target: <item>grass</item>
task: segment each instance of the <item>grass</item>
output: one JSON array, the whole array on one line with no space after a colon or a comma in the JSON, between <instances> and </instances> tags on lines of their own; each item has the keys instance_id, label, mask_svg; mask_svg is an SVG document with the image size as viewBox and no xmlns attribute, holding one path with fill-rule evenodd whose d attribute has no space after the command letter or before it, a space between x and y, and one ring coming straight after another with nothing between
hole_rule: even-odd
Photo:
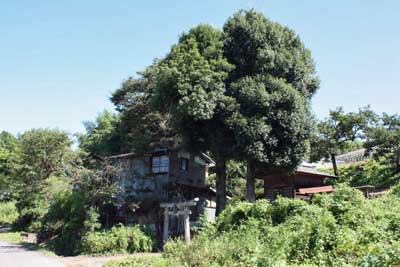
<instances>
[{"instance_id":1,"label":"grass","mask_svg":"<svg viewBox=\"0 0 400 267\"><path fill-rule=\"evenodd\" d=\"M23 242L22 237L20 232L1 232L0 235L0 241L2 241L14 244L19 244Z\"/></svg>"},{"instance_id":2,"label":"grass","mask_svg":"<svg viewBox=\"0 0 400 267\"><path fill-rule=\"evenodd\" d=\"M123 259L115 260L111 260L107 262L104 266L105 267L167 267L167 264L160 254L155 254L157 255L149 255L137 257L130 257Z\"/></svg>"}]
</instances>

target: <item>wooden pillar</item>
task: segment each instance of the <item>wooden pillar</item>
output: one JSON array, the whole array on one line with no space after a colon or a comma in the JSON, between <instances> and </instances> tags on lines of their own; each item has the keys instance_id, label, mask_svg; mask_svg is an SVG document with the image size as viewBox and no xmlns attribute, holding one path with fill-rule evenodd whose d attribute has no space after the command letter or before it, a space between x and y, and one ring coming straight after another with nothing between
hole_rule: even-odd
<instances>
[{"instance_id":1,"label":"wooden pillar","mask_svg":"<svg viewBox=\"0 0 400 267\"><path fill-rule=\"evenodd\" d=\"M190 243L190 210L186 208L184 210L184 232L185 244L187 247Z\"/></svg>"},{"instance_id":2,"label":"wooden pillar","mask_svg":"<svg viewBox=\"0 0 400 267\"><path fill-rule=\"evenodd\" d=\"M168 207L165 207L164 213L164 217L163 232L163 243L165 244L167 241L169 237L169 214Z\"/></svg>"},{"instance_id":3,"label":"wooden pillar","mask_svg":"<svg viewBox=\"0 0 400 267\"><path fill-rule=\"evenodd\" d=\"M339 176L338 169L337 170L336 156L333 152L331 155L331 158L334 171L335 176Z\"/></svg>"}]
</instances>

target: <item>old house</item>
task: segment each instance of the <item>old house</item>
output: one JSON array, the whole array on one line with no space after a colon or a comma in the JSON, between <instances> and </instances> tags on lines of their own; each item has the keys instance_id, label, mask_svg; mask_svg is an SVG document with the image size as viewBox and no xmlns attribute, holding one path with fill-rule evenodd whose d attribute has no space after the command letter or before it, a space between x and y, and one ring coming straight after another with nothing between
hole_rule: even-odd
<instances>
[{"instance_id":1,"label":"old house","mask_svg":"<svg viewBox=\"0 0 400 267\"><path fill-rule=\"evenodd\" d=\"M120 221L127 224L137 223L151 225L155 231L161 234L163 221L163 214L159 204L170 202L179 202L195 200L197 205L191 207L190 224L195 224L200 214L205 214L211 217L215 215L215 193L212 188L208 187L206 183L209 168L214 165L212 159L203 153L195 155L180 149L157 148L151 153L143 155L137 155L133 153L118 155L109 158L113 163L116 168L117 173L116 177L119 181L121 192L118 197L119 207L117 216ZM179 234L182 229L182 224L177 217L176 222L170 224L171 232Z\"/></svg>"},{"instance_id":2,"label":"old house","mask_svg":"<svg viewBox=\"0 0 400 267\"><path fill-rule=\"evenodd\" d=\"M259 177L264 180L264 195L266 199L273 200L279 195L291 198L300 197L307 197L317 193L330 192L334 191L332 186L325 186L326 179L332 178L336 178L336 176L330 174L317 171L315 168L308 166L303 165L298 167L294 173L290 174L278 173L279 174L260 175Z\"/></svg>"}]
</instances>

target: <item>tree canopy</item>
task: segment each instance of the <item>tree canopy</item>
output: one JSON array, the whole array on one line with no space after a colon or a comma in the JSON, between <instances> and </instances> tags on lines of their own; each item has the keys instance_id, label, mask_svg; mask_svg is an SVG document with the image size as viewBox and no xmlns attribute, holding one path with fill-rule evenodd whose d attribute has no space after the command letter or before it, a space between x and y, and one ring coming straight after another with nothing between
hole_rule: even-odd
<instances>
[{"instance_id":1,"label":"tree canopy","mask_svg":"<svg viewBox=\"0 0 400 267\"><path fill-rule=\"evenodd\" d=\"M379 123L375 127L371 127L367 128L366 133L367 138L365 145L369 151L371 151L375 157L384 157L389 161L392 166L395 173L400 173L400 115L396 114L394 115L384 114L380 118Z\"/></svg>"},{"instance_id":2,"label":"tree canopy","mask_svg":"<svg viewBox=\"0 0 400 267\"><path fill-rule=\"evenodd\" d=\"M271 172L275 171L286 172L293 171L303 158L306 150L306 141L309 137L310 119L308 108L308 101L317 89L319 85L319 81L315 74L314 64L312 60L310 51L306 49L298 36L292 30L268 20L263 14L250 10L238 12L226 22L223 28L224 34L224 53L227 59L234 67L227 80L227 95L233 99L235 110L227 117L226 122L233 131L237 144L236 153L241 159L248 161L248 187L247 191L249 200L255 201L255 190L254 185L255 165L264 172Z\"/></svg>"},{"instance_id":3,"label":"tree canopy","mask_svg":"<svg viewBox=\"0 0 400 267\"><path fill-rule=\"evenodd\" d=\"M331 111L328 118L316 123L316 128L310 140L311 147L310 154L310 161L317 161L323 158L328 159L332 153L336 154L341 153L345 153L362 147L366 137L366 129L373 127L377 120L377 115L368 107L359 108L358 112L353 112L345 113L342 107L340 107L335 110Z\"/></svg>"},{"instance_id":4,"label":"tree canopy","mask_svg":"<svg viewBox=\"0 0 400 267\"><path fill-rule=\"evenodd\" d=\"M120 116L107 111L102 111L104 112L100 113L94 122L89 121L84 123L86 134L80 136L79 140L80 142L80 148L87 152L99 157L109 156L117 154L123 149L122 137L120 128L121 126L121 121Z\"/></svg>"}]
</instances>

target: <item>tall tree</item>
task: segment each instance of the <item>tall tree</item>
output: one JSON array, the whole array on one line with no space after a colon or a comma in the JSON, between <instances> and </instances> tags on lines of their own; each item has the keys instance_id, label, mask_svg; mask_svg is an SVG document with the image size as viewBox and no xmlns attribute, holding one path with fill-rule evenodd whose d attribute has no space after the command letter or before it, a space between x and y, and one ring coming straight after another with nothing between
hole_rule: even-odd
<instances>
[{"instance_id":1,"label":"tall tree","mask_svg":"<svg viewBox=\"0 0 400 267\"><path fill-rule=\"evenodd\" d=\"M19 163L15 172L15 183L17 183L18 198L17 207L20 214L18 225L24 228L38 223L40 218L44 215L46 202L46 196L47 192L45 190L48 185L50 176L61 176L65 174L67 165L74 159L74 154L71 149L72 142L68 134L60 130L54 129L34 129L23 133L19 136L20 152L20 156Z\"/></svg>"},{"instance_id":2,"label":"tall tree","mask_svg":"<svg viewBox=\"0 0 400 267\"><path fill-rule=\"evenodd\" d=\"M395 173L400 173L400 115L397 114L393 115L389 115L384 113L381 117L378 125L374 127L369 127L366 131L366 137L367 137L365 145L368 150L372 152L375 157L383 157L387 159L392 165Z\"/></svg>"},{"instance_id":3,"label":"tall tree","mask_svg":"<svg viewBox=\"0 0 400 267\"><path fill-rule=\"evenodd\" d=\"M121 123L120 116L107 111L103 111L105 112L100 113L94 122L89 121L84 123L86 130L86 134L79 136L80 148L89 153L95 156L100 157L109 156L114 155L121 152L123 146L122 141L121 130L120 132Z\"/></svg>"},{"instance_id":4,"label":"tall tree","mask_svg":"<svg viewBox=\"0 0 400 267\"><path fill-rule=\"evenodd\" d=\"M228 126L234 130L239 147L238 154L248 161L247 173L247 198L251 201L255 201L255 168L261 168L268 171L272 171L276 169L290 171L296 167L304 156L305 142L309 135L310 121L309 123L308 101L320 85L315 73L314 65L310 51L306 49L298 36L291 30L269 20L262 14L251 10L237 12L224 24L224 45L226 59L235 67L228 77L227 95L234 99L238 107L227 119Z\"/></svg>"},{"instance_id":5,"label":"tall tree","mask_svg":"<svg viewBox=\"0 0 400 267\"><path fill-rule=\"evenodd\" d=\"M225 80L232 67L223 56L223 42L221 32L207 25L199 25L181 36L177 44L173 46L167 56L158 63L155 91L152 97L152 105L159 110L171 114L172 123L186 146L196 151L207 150L211 152L216 163L217 215L223 210L226 204L226 162L231 157L232 135L223 123L224 113L231 108L231 99L225 96Z\"/></svg>"},{"instance_id":6,"label":"tall tree","mask_svg":"<svg viewBox=\"0 0 400 267\"><path fill-rule=\"evenodd\" d=\"M323 121L317 122L315 131L310 140L310 161L317 161L322 158L329 159L331 154L345 153L352 150L362 147L366 137L365 132L367 128L371 128L377 121L377 116L368 106L359 109L358 112L353 112L345 113L342 107L337 108L336 110L330 111L329 117Z\"/></svg>"},{"instance_id":7,"label":"tall tree","mask_svg":"<svg viewBox=\"0 0 400 267\"><path fill-rule=\"evenodd\" d=\"M170 124L170 120L168 112L160 112L160 110L152 109L150 102L155 90L156 74L158 61L143 72L138 73L138 78L130 78L123 82L121 87L114 92L111 99L116 108L120 113L121 123L120 127L121 135L121 141L126 152L134 151L139 154L150 150L154 147L161 146L170 146L174 141L175 133Z\"/></svg>"}]
</instances>

